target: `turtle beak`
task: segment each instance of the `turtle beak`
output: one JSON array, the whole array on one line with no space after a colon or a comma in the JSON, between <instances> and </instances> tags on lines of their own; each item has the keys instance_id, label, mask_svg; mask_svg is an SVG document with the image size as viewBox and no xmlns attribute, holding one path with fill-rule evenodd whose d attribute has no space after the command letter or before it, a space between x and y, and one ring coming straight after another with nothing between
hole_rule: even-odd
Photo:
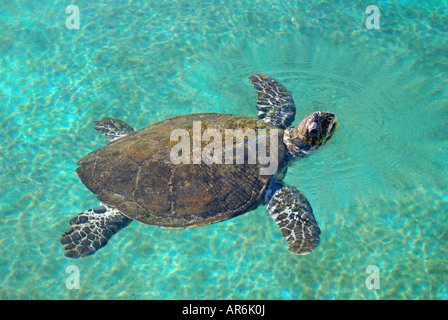
<instances>
[{"instance_id":1,"label":"turtle beak","mask_svg":"<svg viewBox=\"0 0 448 320\"><path fill-rule=\"evenodd\" d=\"M338 125L338 121L336 115L328 112L324 121L323 126L327 126L326 135L327 136L326 141L327 141L332 137Z\"/></svg>"},{"instance_id":2,"label":"turtle beak","mask_svg":"<svg viewBox=\"0 0 448 320\"><path fill-rule=\"evenodd\" d=\"M315 142L316 146L319 147L323 145L331 139L334 133L337 128L337 118L335 114L330 112L324 112L318 111L316 117L316 122L320 128L321 131ZM310 127L314 125L313 123Z\"/></svg>"}]
</instances>

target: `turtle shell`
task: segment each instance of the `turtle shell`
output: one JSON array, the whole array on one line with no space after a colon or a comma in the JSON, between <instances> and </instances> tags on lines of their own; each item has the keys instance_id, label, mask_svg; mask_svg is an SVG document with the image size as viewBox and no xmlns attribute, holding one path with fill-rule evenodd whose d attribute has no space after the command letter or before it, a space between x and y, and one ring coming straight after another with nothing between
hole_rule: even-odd
<instances>
[{"instance_id":1,"label":"turtle shell","mask_svg":"<svg viewBox=\"0 0 448 320\"><path fill-rule=\"evenodd\" d=\"M178 116L156 123L111 142L107 145L92 152L78 162L77 173L84 185L97 195L98 200L117 209L127 217L145 224L171 228L181 228L205 225L229 219L254 209L260 204L262 196L271 175L260 175L260 169L269 164L261 164L258 156L255 164L248 164L247 156L243 164L236 164L235 151L232 164L224 159L225 152L222 152L222 164L214 163L208 164L193 158L193 143L203 148L214 140L200 141L205 129L215 129L225 142L226 129L253 129L258 138L259 129L267 129L266 150L270 150L269 133L276 134L278 149L278 157L274 159L276 167L281 168L286 149L282 139L283 131L259 119L215 113L203 113ZM189 160L184 163L174 164L170 157L172 149L180 142L179 137L172 141L171 136L174 129L180 129L189 134L190 153ZM246 138L244 145L246 155L248 143ZM200 125L200 136L198 129L196 120ZM237 143L236 138L233 142L234 149Z\"/></svg>"}]
</instances>

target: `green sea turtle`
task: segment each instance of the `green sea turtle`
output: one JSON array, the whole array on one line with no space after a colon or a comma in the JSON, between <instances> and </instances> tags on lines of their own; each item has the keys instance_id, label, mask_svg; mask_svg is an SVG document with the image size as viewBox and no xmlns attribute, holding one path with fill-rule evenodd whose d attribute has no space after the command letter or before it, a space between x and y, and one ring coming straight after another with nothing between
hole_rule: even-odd
<instances>
[{"instance_id":1,"label":"green sea turtle","mask_svg":"<svg viewBox=\"0 0 448 320\"><path fill-rule=\"evenodd\" d=\"M83 184L95 194L100 202L99 206L81 213L70 221L70 226L62 236L61 241L67 257L76 258L91 255L105 245L112 236L135 220L144 224L169 228L187 228L207 225L233 218L264 204L289 245L288 249L297 254L308 254L318 246L320 231L309 203L302 193L295 187L284 185L282 181L287 169L294 161L308 156L316 151L332 137L337 127L337 119L333 113L317 111L307 116L296 126L290 127L294 120L296 111L291 93L276 80L268 77L264 74L254 74L249 78L258 94L257 105L259 112L257 118L215 113L203 113L178 116L156 123L136 132L123 121L111 118L104 118L96 122L95 129L111 140L107 145L92 152L78 162L77 173ZM216 161L206 161L205 157L194 159L195 155L183 150L176 155L182 155L182 161L173 161L173 151L180 143L181 134L173 140L173 131L177 130L188 138L194 135L200 122L200 138L209 128L214 135L207 140L213 142L223 141L230 129L240 132L255 132L255 136L248 136L238 143L249 153L252 139L258 139L257 151L265 148L277 156L273 159L276 171L261 175L261 169L269 167L267 162L257 159L251 162L246 152L242 162L237 159L238 152L230 154L231 164L222 162L224 155L215 148L208 154ZM188 140L184 146L196 148L194 137L192 141ZM230 140L231 147L238 148L237 138ZM204 147L204 141L199 141L199 147Z\"/></svg>"}]
</instances>

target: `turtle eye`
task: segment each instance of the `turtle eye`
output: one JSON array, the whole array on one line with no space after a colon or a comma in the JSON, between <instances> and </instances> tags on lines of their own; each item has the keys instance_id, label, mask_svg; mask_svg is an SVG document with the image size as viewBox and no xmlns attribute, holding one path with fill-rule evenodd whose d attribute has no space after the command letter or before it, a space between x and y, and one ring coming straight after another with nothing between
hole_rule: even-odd
<instances>
[{"instance_id":1,"label":"turtle eye","mask_svg":"<svg viewBox=\"0 0 448 320\"><path fill-rule=\"evenodd\" d=\"M320 132L319 127L316 123L313 123L309 129L308 134L311 138L312 136L313 138L318 136Z\"/></svg>"}]
</instances>

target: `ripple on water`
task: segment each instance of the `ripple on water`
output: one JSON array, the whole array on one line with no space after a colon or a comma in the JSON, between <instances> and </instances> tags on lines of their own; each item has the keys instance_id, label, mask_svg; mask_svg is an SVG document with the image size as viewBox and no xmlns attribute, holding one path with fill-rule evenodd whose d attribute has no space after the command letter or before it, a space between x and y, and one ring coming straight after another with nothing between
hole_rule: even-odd
<instances>
[{"instance_id":1,"label":"ripple on water","mask_svg":"<svg viewBox=\"0 0 448 320\"><path fill-rule=\"evenodd\" d=\"M443 123L438 116L441 106L434 103L434 99L446 97L444 92L425 76L415 77L415 67L408 61L401 62L384 53L380 54L371 48L365 47L354 48L343 44L335 46L319 39L303 39L301 45L296 44L287 48L278 45L278 50L237 51L230 50L224 54L227 58L215 58L213 53L206 59L197 58L175 85L188 96L194 90L199 105L210 106L220 112L254 116L256 95L246 77L255 72L264 72L280 80L292 92L297 108L296 120L317 109L336 112L339 120L339 129L330 145L331 153L321 152L319 164L326 168L326 174L335 176L337 181L344 179L360 193L381 190L387 195L422 177L422 173L431 169L435 173L435 167L426 161L427 140L432 138L436 127L443 131ZM434 110L428 111L428 106L433 106ZM271 46L276 47L275 41Z\"/></svg>"},{"instance_id":2,"label":"ripple on water","mask_svg":"<svg viewBox=\"0 0 448 320\"><path fill-rule=\"evenodd\" d=\"M446 8L426 2L410 5L405 1L381 4L385 24L379 33L363 28L364 3L341 7L339 3L309 1L291 2L236 1L217 8L213 2L195 1L145 4L140 1L129 1L119 6L95 3L82 5L86 23L80 31L67 32L63 20L56 21L65 7L53 6L38 11L30 1L15 1L0 17L5 24L0 50L3 54L0 63L1 126L4 139L0 143L6 159L1 167L0 225L1 237L0 269L5 276L0 280L0 296L4 298L147 298L151 299L220 298L292 299L307 298L444 298L447 284L445 261L448 239L446 228L447 197L446 172L447 157L446 86ZM94 197L78 180L74 171L77 159L106 142L93 131L93 120L105 115L123 118L139 128L174 115L196 112L218 112L255 116L256 93L247 79L250 73L264 72L278 79L292 91L298 110L297 120L317 109L333 111L338 115L340 126L334 138L324 151L290 168L286 181L301 188L312 204L322 232L321 245L312 255L298 257L289 253L278 229L263 208L223 223L184 231L166 230L133 224L118 234L107 246L92 257L74 261L64 258L59 238L73 214L97 204ZM379 265L383 282L381 291L369 292L365 287L365 267L370 264ZM81 290L69 292L64 285L66 267L71 264L79 266L81 273Z\"/></svg>"}]
</instances>

